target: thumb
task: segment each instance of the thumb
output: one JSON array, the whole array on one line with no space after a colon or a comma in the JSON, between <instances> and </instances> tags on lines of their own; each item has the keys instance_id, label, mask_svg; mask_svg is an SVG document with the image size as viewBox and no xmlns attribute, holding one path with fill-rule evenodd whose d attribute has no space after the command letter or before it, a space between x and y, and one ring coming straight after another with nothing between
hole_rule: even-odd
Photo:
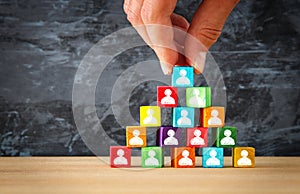
<instances>
[{"instance_id":1,"label":"thumb","mask_svg":"<svg viewBox=\"0 0 300 194\"><path fill-rule=\"evenodd\" d=\"M189 39L188 37L185 42L185 54L188 55L188 60L187 60L190 65L196 67L197 71L202 72L204 68L205 58L205 54L212 45L216 42L220 35L227 18L235 6L240 0L204 0L200 5L195 14L192 20L188 33L191 35ZM191 38L192 37L197 38L198 43Z\"/></svg>"}]
</instances>

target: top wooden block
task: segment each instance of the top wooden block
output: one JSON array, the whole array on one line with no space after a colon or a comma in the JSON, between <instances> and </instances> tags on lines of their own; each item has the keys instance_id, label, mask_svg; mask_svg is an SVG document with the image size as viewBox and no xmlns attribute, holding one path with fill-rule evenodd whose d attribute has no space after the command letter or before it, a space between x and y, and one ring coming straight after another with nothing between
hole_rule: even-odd
<instances>
[{"instance_id":1,"label":"top wooden block","mask_svg":"<svg viewBox=\"0 0 300 194\"><path fill-rule=\"evenodd\" d=\"M172 86L177 87L192 87L194 84L194 71L193 67L177 66L176 65L173 69L172 80Z\"/></svg>"}]
</instances>

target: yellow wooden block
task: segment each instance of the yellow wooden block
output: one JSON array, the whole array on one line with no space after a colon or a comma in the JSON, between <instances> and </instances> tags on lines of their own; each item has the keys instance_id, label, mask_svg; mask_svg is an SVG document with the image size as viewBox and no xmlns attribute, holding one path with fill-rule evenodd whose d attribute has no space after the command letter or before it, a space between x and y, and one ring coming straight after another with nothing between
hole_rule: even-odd
<instances>
[{"instance_id":1,"label":"yellow wooden block","mask_svg":"<svg viewBox=\"0 0 300 194\"><path fill-rule=\"evenodd\" d=\"M140 126L127 126L126 129L126 141L127 147L145 147L146 145L146 127Z\"/></svg>"},{"instance_id":2,"label":"yellow wooden block","mask_svg":"<svg viewBox=\"0 0 300 194\"><path fill-rule=\"evenodd\" d=\"M152 127L161 126L161 111L160 107L156 106L141 106L140 109L140 124L141 126L145 126Z\"/></svg>"},{"instance_id":3,"label":"yellow wooden block","mask_svg":"<svg viewBox=\"0 0 300 194\"><path fill-rule=\"evenodd\" d=\"M237 147L233 148L233 165L234 167L247 168L255 167L255 148L251 147Z\"/></svg>"}]
</instances>

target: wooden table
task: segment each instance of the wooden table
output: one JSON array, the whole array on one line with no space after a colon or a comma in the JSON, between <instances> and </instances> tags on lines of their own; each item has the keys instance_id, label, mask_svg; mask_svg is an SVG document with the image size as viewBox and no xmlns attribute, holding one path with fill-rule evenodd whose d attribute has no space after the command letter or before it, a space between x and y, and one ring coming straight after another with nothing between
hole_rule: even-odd
<instances>
[{"instance_id":1,"label":"wooden table","mask_svg":"<svg viewBox=\"0 0 300 194\"><path fill-rule=\"evenodd\" d=\"M224 194L229 193L269 193L273 194L278 193L300 193L300 157L256 157L256 168L241 169L229 167L232 160L228 157L225 158L225 168L219 169L206 169L201 167L186 169L176 169L168 167L157 169L145 169L137 167L126 169L113 169L108 166L108 158L84 157L0 157L0 194L19 193L25 194L30 193L96 193L100 194L115 193L188 193L220 193ZM133 158L134 165L140 164L140 158ZM200 164L200 156L197 160L197 164Z\"/></svg>"}]
</instances>

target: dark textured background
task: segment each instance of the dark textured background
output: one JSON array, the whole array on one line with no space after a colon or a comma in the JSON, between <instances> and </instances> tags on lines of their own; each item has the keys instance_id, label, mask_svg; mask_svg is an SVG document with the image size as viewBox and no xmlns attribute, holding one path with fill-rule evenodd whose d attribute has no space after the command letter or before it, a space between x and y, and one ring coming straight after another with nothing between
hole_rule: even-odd
<instances>
[{"instance_id":1,"label":"dark textured background","mask_svg":"<svg viewBox=\"0 0 300 194\"><path fill-rule=\"evenodd\" d=\"M130 26L122 9L122 1L89 0L85 1L75 0L49 0L45 1L23 0L0 0L0 118L0 155L7 156L51 155L88 155L92 154L82 141L76 129L73 119L71 102L72 86L75 73L80 62L89 49L102 38L119 29ZM212 54L219 65L223 75L227 89L227 99L228 103L226 119L227 124L236 126L238 130L238 140L240 145L254 146L257 150L257 155L300 155L300 76L299 59L300 43L299 39L300 27L300 1L292 0L262 0L260 1L241 1L229 17L222 34L218 41L211 49ZM120 143L125 143L123 135L125 131L116 122L110 110L110 102L101 102L97 104L100 119L109 136ZM128 64L150 59L155 59L153 52L149 49L136 48L128 51L115 59L114 63L123 68L122 62ZM132 104L140 100L140 94L152 101L155 96L157 83L145 83L136 89L131 99ZM200 1L182 1L177 2L176 12L185 16L190 20ZM97 89L101 90L111 86L103 84Z\"/></svg>"}]
</instances>

